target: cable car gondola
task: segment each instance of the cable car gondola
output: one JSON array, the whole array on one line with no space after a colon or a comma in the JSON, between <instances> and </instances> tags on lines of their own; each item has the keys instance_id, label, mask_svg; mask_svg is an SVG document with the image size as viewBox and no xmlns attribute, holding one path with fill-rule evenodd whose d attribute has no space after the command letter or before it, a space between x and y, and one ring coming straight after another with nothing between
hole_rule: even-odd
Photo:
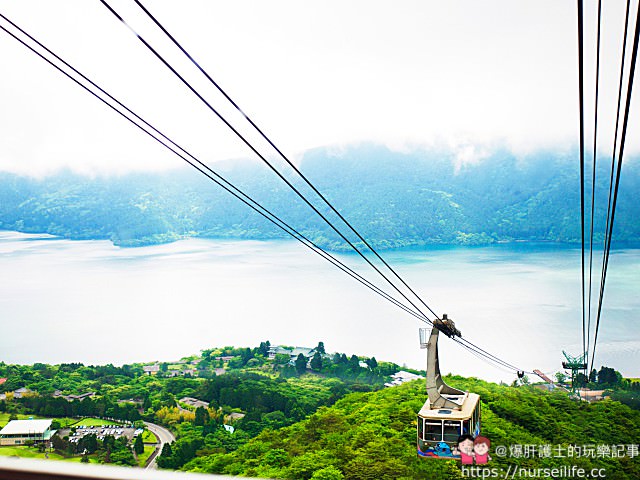
<instances>
[{"instance_id":1,"label":"cable car gondola","mask_svg":"<svg viewBox=\"0 0 640 480\"><path fill-rule=\"evenodd\" d=\"M420 410L417 416L417 452L420 457L427 458L461 458L457 449L457 442L462 435L479 436L481 424L480 396L474 393L466 392L450 387L442 380L439 368L438 349L438 337L440 332L450 337L461 336L454 323L444 314L442 320L436 318L427 341L427 329L420 329L421 348L427 348L427 363L426 384L428 399Z\"/></svg>"}]
</instances>

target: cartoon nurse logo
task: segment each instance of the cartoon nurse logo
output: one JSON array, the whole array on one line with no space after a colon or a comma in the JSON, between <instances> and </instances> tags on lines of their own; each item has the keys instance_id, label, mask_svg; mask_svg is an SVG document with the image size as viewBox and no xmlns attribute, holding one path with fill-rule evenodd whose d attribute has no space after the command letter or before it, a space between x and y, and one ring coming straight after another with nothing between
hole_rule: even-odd
<instances>
[{"instance_id":1,"label":"cartoon nurse logo","mask_svg":"<svg viewBox=\"0 0 640 480\"><path fill-rule=\"evenodd\" d=\"M468 465L472 465L474 461L473 454L474 456L474 439L471 435L465 434L458 438L457 444L454 450L454 455L459 455L463 464Z\"/></svg>"},{"instance_id":2,"label":"cartoon nurse logo","mask_svg":"<svg viewBox=\"0 0 640 480\"><path fill-rule=\"evenodd\" d=\"M488 454L491 441L487 438L482 436L475 437L465 434L459 437L455 448L453 452L454 455L459 455L463 465L471 465L475 464L479 465L486 464L491 458Z\"/></svg>"},{"instance_id":3,"label":"cartoon nurse logo","mask_svg":"<svg viewBox=\"0 0 640 480\"><path fill-rule=\"evenodd\" d=\"M475 463L478 464L486 464L491 458L488 453L490 445L490 441L487 437L479 436L474 439L474 444L473 448Z\"/></svg>"}]
</instances>

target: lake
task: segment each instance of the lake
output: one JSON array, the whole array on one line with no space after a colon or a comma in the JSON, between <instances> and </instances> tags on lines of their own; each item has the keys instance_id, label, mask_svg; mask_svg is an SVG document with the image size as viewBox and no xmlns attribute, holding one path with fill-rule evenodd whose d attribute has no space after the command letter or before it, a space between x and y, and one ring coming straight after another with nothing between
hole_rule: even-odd
<instances>
[{"instance_id":1,"label":"lake","mask_svg":"<svg viewBox=\"0 0 640 480\"><path fill-rule=\"evenodd\" d=\"M106 241L70 241L51 237L0 231L0 359L8 363L59 362L82 362L86 364L172 361L214 346L256 346L264 340L283 345L314 346L322 340L328 350L370 356L415 368L425 368L426 351L419 348L418 329L424 324L378 296L294 241L263 242L191 239L170 244L130 249L119 248ZM562 349L577 355L582 346L581 326L580 249L549 245L508 244L485 247L430 248L385 252L384 256L438 314L447 313L468 340L499 357L526 370L538 368L549 374L561 370ZM626 376L640 377L640 333L638 317L640 310L640 249L612 251L595 364L615 367ZM491 380L513 381L514 376L481 361L443 336L440 343L441 370ZM341 259L371 279L375 278L356 255L340 255Z\"/></svg>"}]
</instances>

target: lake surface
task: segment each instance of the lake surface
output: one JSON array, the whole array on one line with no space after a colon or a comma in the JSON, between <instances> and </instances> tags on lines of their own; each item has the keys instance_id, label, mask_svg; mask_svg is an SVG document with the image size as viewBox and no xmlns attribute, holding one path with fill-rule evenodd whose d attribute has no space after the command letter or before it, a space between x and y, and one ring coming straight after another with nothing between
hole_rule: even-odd
<instances>
[{"instance_id":1,"label":"lake surface","mask_svg":"<svg viewBox=\"0 0 640 480\"><path fill-rule=\"evenodd\" d=\"M105 241L72 241L0 231L0 359L8 363L59 362L108 363L118 364L147 361L172 361L216 345L255 346L267 339L273 344L312 346L323 340L328 351L372 356L416 368L425 368L426 351L419 348L418 329L424 324L378 296L296 242L185 240L171 244L131 249L118 248ZM580 250L558 246L500 245L478 248L416 249L383 253L386 259L438 314L447 313L468 340L519 367L552 373L561 370L562 350L577 354L582 348L581 325ZM597 349L596 366L612 366L627 376L640 377L640 249L612 251ZM481 361L443 336L440 344L441 370L493 380L513 381L514 376ZM375 278L354 254L339 257L371 279Z\"/></svg>"}]
</instances>

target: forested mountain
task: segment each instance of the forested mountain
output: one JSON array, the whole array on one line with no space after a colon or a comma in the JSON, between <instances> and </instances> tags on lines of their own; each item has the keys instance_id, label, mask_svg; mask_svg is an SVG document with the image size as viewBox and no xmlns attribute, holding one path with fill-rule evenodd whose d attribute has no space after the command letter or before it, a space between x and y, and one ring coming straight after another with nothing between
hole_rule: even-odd
<instances>
[{"instance_id":1,"label":"forested mountain","mask_svg":"<svg viewBox=\"0 0 640 480\"><path fill-rule=\"evenodd\" d=\"M293 361L289 353L269 355L270 343L266 341L254 348L222 347L203 350L200 355L193 355L174 362L115 366L111 364L96 366L79 363L18 365L0 362L0 429L10 421L35 415L55 419L55 429L75 424L82 417L100 417L142 425L141 420L159 423L177 433L177 441L169 446L158 461L161 467L178 469L201 453L227 453L238 448L266 428L275 429L295 423L313 413L321 406L331 405L349 393L378 390L401 368L395 364L343 353L325 354L323 341L313 348L301 349L311 356L310 360L301 352ZM67 433L53 439L57 457L72 459L82 454L85 444L71 441ZM135 465L132 453L120 460L109 460L104 451L110 448L100 437L90 450L92 462ZM26 446L10 450L0 448L0 456L13 454L32 457L45 452ZM276 351L294 352L294 347L279 346Z\"/></svg>"},{"instance_id":2,"label":"forested mountain","mask_svg":"<svg viewBox=\"0 0 640 480\"><path fill-rule=\"evenodd\" d=\"M421 151L398 153L379 146L363 145L336 152L328 149L308 151L301 160L301 169L366 238L380 248L433 244L482 244L500 241L548 241L572 243L580 241L580 189L577 156L544 152L521 159L505 151L498 151L477 162L459 163L452 152ZM87 178L66 172L40 179L0 173L0 228L34 233L47 233L74 239L108 239L121 246L133 246L165 242L191 236L221 238L260 239L284 238L285 234L233 197L195 171L181 170L162 174L130 174L125 176ZM235 162L216 166L220 173L300 231L323 246L336 249L343 248L341 240L265 166L247 162ZM640 203L633 201L634 192L640 190L640 161L631 158L623 167L616 217L615 242L640 242ZM602 161L597 183L597 216L604 218L608 192L607 161ZM306 194L311 194L309 188L283 167L287 177ZM314 200L320 211L335 219L326 206ZM604 230L604 225L596 224L596 232Z\"/></svg>"},{"instance_id":3,"label":"forested mountain","mask_svg":"<svg viewBox=\"0 0 640 480\"><path fill-rule=\"evenodd\" d=\"M235 451L225 454L200 455L184 466L184 470L222 473L267 478L379 480L430 478L439 479L468 479L456 460L424 460L416 456L416 414L426 397L422 380L400 386L371 393L351 393L330 407L323 407L305 420L278 430L266 430ZM583 468L587 472L598 471L610 479L637 479L640 475L640 463L634 452L640 440L640 412L614 401L606 400L592 404L571 400L565 392L552 393L525 386L515 388L457 376L446 378L450 385L480 394L482 399L482 434L491 440L490 454L492 458L486 468L481 467L477 477L505 478L509 468L524 468L531 472L541 469ZM548 473L547 478L571 478L562 474ZM517 478L537 475L522 472ZM593 455L582 453L591 447Z\"/></svg>"},{"instance_id":4,"label":"forested mountain","mask_svg":"<svg viewBox=\"0 0 640 480\"><path fill-rule=\"evenodd\" d=\"M259 477L321 480L452 479L466 478L457 460L423 460L416 456L416 417L427 396L423 379L388 388L382 387L400 367L395 364L346 353L323 354L324 342L319 342L310 361L301 353L291 365L291 355L279 353L270 359L270 342L263 342L256 348L214 347L175 362L162 362L153 376L145 374L145 364L88 366L81 363L17 365L0 363L0 377L7 380L0 385L0 427L13 419L35 415L54 419L56 428L76 423L80 417L107 417L143 425L141 420L162 424L176 434L176 441L165 445L157 462L161 468ZM455 376L446 376L447 384L482 396L482 434L491 440L489 468L563 468L604 469L597 478L640 479L640 412L612 399L592 403L571 399L566 391L549 392L529 384L526 377L510 386ZM106 455L109 445L99 438L87 453L84 444L70 442L68 436L60 435L53 439L56 458L78 459L81 454L93 462L135 465L134 456L120 457ZM603 367L597 375L598 385L618 393L621 379L614 369ZM38 448L25 445L0 454L38 455ZM636 381L623 381L630 395L637 395ZM594 455L581 454L589 447ZM566 478L560 474L545 477Z\"/></svg>"}]
</instances>

